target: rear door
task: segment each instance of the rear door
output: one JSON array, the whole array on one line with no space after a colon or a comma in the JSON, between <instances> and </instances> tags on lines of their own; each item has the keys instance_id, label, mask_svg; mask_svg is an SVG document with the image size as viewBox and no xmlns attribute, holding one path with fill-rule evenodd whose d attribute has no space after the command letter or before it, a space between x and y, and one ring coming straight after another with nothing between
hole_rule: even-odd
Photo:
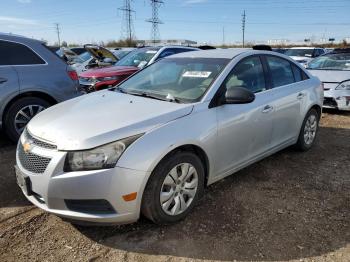
<instances>
[{"instance_id":1,"label":"rear door","mask_svg":"<svg viewBox=\"0 0 350 262\"><path fill-rule=\"evenodd\" d=\"M1 56L0 63L0 112L2 112L8 101L17 94L19 93L19 86L18 77L16 72L12 66L10 66L10 63L9 58L7 54L9 54L8 46L8 42L0 40L0 52Z\"/></svg>"},{"instance_id":2,"label":"rear door","mask_svg":"<svg viewBox=\"0 0 350 262\"><path fill-rule=\"evenodd\" d=\"M299 133L299 129L301 125L303 109L305 105L307 92L304 90L307 88L305 84L304 77L300 68L287 60L278 56L266 55L264 60L266 63L269 70L273 89L270 91L274 101L272 105L274 109L272 136L271 143L272 147L277 147L283 144L291 141L297 137Z\"/></svg>"}]
</instances>

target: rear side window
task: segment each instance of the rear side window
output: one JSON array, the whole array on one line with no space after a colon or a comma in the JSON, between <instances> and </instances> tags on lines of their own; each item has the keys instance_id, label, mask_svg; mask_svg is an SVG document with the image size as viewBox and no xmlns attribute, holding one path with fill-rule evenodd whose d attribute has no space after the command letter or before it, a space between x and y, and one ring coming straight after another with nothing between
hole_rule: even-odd
<instances>
[{"instance_id":1,"label":"rear side window","mask_svg":"<svg viewBox=\"0 0 350 262\"><path fill-rule=\"evenodd\" d=\"M270 69L273 85L275 87L277 87L290 84L295 82L291 64L290 62L282 58L277 57L273 56L268 56L266 57L268 65Z\"/></svg>"},{"instance_id":2,"label":"rear side window","mask_svg":"<svg viewBox=\"0 0 350 262\"><path fill-rule=\"evenodd\" d=\"M298 82L303 80L302 74L302 70L299 69L296 65L292 64L292 68L295 80L295 82Z\"/></svg>"},{"instance_id":3,"label":"rear side window","mask_svg":"<svg viewBox=\"0 0 350 262\"><path fill-rule=\"evenodd\" d=\"M30 65L45 64L45 61L44 61L35 53L29 48L27 46L17 43L5 41L0 41L0 65Z\"/></svg>"}]
</instances>

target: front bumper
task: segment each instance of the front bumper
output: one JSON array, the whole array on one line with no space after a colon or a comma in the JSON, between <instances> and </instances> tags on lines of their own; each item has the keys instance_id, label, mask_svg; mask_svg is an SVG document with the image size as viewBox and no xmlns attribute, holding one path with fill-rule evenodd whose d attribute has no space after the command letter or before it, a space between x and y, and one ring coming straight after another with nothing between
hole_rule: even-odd
<instances>
[{"instance_id":1,"label":"front bumper","mask_svg":"<svg viewBox=\"0 0 350 262\"><path fill-rule=\"evenodd\" d=\"M115 223L119 224L130 223L138 220L140 213L141 200L144 187L148 176L147 172L118 167L111 169L88 171L63 173L63 169L66 153L55 150L49 150L34 146L31 150L31 154L48 157L51 159L44 172L39 174L27 170L21 163L19 155L21 153L19 149L23 144L19 141L16 157L17 161L17 175L21 176L29 182L29 188L25 185L21 184L20 186L24 194L31 203L46 211L68 219L99 223ZM111 208L108 212L101 212L93 211L86 205L79 208L74 208L74 205L68 205L69 201L87 203L91 202L98 203L109 203ZM132 201L124 201L123 196L137 191L136 199Z\"/></svg>"},{"instance_id":2,"label":"front bumper","mask_svg":"<svg viewBox=\"0 0 350 262\"><path fill-rule=\"evenodd\" d=\"M323 107L326 108L330 108L347 111L350 111L350 91L348 90L341 90L331 89L329 90L324 90L324 102Z\"/></svg>"}]
</instances>

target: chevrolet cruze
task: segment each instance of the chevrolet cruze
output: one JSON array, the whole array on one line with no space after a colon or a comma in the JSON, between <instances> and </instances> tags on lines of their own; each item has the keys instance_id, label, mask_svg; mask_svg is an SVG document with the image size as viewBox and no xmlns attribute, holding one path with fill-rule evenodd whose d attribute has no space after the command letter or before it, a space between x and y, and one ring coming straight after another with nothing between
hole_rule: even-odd
<instances>
[{"instance_id":1,"label":"chevrolet cruze","mask_svg":"<svg viewBox=\"0 0 350 262\"><path fill-rule=\"evenodd\" d=\"M293 145L304 151L310 149L315 142L317 134L323 99L323 88L321 82L288 57L274 52L236 49L198 51L179 54L161 60L140 71L114 88L86 95L57 105L42 112L31 120L18 142L16 173L18 183L26 197L37 206L56 215L73 220L107 223L129 223L137 220L141 214L158 224L167 224L181 220L193 209L207 186L257 161L286 147Z\"/></svg>"}]
</instances>

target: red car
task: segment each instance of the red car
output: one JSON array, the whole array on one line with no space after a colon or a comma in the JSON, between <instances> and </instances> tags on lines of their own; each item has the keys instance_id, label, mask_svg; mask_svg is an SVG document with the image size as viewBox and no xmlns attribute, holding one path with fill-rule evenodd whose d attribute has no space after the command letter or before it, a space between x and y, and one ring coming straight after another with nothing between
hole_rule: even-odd
<instances>
[{"instance_id":1,"label":"red car","mask_svg":"<svg viewBox=\"0 0 350 262\"><path fill-rule=\"evenodd\" d=\"M195 51L200 49L190 47L174 46L165 46L163 47L146 47L135 50L130 53L121 59L112 66L105 67L96 69L92 69L81 73L79 76L79 80L81 89L87 93L95 91L104 89L115 85L119 83L144 67L164 57L183 52Z\"/></svg>"}]
</instances>

